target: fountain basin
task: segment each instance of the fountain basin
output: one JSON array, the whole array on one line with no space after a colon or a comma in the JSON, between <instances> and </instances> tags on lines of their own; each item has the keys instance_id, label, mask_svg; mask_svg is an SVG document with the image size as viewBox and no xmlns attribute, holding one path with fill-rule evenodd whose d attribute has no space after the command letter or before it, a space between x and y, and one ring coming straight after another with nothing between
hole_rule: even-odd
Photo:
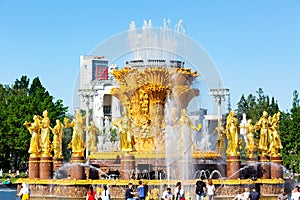
<instances>
[{"instance_id":1,"label":"fountain basin","mask_svg":"<svg viewBox=\"0 0 300 200\"><path fill-rule=\"evenodd\" d=\"M138 186L138 180L81 180L59 179L53 179L45 180L39 179L21 178L15 183L27 183L31 191L31 199L53 199L84 199L89 186L89 185L93 185L95 190L99 189L104 185L108 185L112 199L123 199L126 188L129 182L131 182L136 186ZM234 180L212 179L217 189L216 192L216 199L232 199L237 194L243 192L245 187L251 188L256 187L261 194L263 199L276 199L281 190L284 186L284 179L259 179L255 180L247 179L239 180L241 179ZM147 185L149 193L155 188L159 189L161 195L166 185L174 189L178 180L143 180L143 184ZM193 191L196 180L186 180L182 182L184 190L185 189L187 198L194 199Z\"/></svg>"}]
</instances>

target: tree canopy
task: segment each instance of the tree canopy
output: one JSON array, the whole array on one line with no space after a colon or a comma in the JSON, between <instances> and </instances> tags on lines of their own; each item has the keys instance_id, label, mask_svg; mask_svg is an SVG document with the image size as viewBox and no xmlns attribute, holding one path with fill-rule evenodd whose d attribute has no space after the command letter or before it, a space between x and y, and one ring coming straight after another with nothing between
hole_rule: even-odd
<instances>
[{"instance_id":1,"label":"tree canopy","mask_svg":"<svg viewBox=\"0 0 300 200\"><path fill-rule=\"evenodd\" d=\"M51 120L51 126L53 127L55 123L55 119L60 119L61 121L66 114L68 108L63 106L62 100L57 100L52 96L49 93L42 85L39 78L34 78L31 84L29 79L27 76L23 76L19 79L17 79L11 87L9 86L0 84L0 153L0 167L4 170L12 169L19 170L25 169L29 156L28 152L31 136L28 130L23 125L25 121L32 121L33 115L41 115L44 110L48 110L49 116Z\"/></svg>"}]
</instances>

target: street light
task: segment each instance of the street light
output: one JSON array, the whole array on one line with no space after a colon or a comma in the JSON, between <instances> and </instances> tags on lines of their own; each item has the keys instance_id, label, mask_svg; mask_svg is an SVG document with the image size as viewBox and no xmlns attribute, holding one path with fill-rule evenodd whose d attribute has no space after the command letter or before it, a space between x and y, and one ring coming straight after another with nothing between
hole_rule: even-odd
<instances>
[{"instance_id":1,"label":"street light","mask_svg":"<svg viewBox=\"0 0 300 200\"><path fill-rule=\"evenodd\" d=\"M218 103L218 118L220 121L221 117L221 105L222 101L225 101L226 99L226 95L227 97L230 93L229 94L229 89L221 88L217 88L213 89L210 89L209 95L214 97L214 101Z\"/></svg>"},{"instance_id":2,"label":"street light","mask_svg":"<svg viewBox=\"0 0 300 200\"><path fill-rule=\"evenodd\" d=\"M209 95L214 97L214 101L218 103L218 126L217 130L220 131L222 130L222 125L221 106L222 101L225 101L226 99L225 97L229 95L229 89L221 88L217 88L213 89L210 89ZM224 153L223 148L225 147L219 146L218 148L217 146L217 150L222 156Z\"/></svg>"},{"instance_id":3,"label":"street light","mask_svg":"<svg viewBox=\"0 0 300 200\"><path fill-rule=\"evenodd\" d=\"M93 89L79 89L78 92L78 96L79 94L82 98L82 101L85 102L86 102L86 126L90 125L89 124L89 110L90 100L92 103L93 99L95 93ZM85 139L86 149L86 160L88 157L88 130L86 129Z\"/></svg>"}]
</instances>

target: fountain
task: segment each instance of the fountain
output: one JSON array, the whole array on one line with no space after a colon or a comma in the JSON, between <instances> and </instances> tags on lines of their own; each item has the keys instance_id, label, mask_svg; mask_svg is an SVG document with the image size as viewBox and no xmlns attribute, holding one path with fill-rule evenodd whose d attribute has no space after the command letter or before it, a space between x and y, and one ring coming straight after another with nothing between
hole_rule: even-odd
<instances>
[{"instance_id":1,"label":"fountain","mask_svg":"<svg viewBox=\"0 0 300 200\"><path fill-rule=\"evenodd\" d=\"M278 116L274 115L274 122L264 121L264 114L259 123L252 125L243 123L247 137L247 158L245 163L241 163L239 152L241 141L238 132L239 124L232 111L227 120L225 129L218 124L218 134L222 140L227 136L228 146L226 150L226 159L224 158L221 146L215 147L218 151L213 149L210 138L213 134L209 132L208 124L195 124L188 115L189 103L196 97L200 95L199 89L194 87L194 83L201 74L185 66L185 62L181 60L172 52L165 50L161 52L154 48L145 48L149 43L159 46L157 41L150 40L149 35L157 38L150 28L152 22L144 22L144 35L138 36L133 24L130 25L129 44L135 46L140 46L140 50L134 49L135 58L127 62L121 70L115 69L112 73L119 86L112 89L110 93L122 103L123 116L114 120L113 125L118 129L120 145L118 151L91 151L88 157L84 158L85 143L83 139L82 118L81 113L77 112L75 119L71 122L66 118L64 122L65 127L73 127L73 136L70 145L72 152L70 163L64 163L60 152L56 152L52 158L49 148L44 144L42 150L42 154L38 151L30 151L29 166L29 178L17 180L20 183L24 182L30 185L32 199L46 198L51 199L84 199L89 185L94 185L96 190L104 185L108 185L113 198L124 198L125 187L130 181L138 186L138 180L142 179L149 189L149 199L155 199L154 191L162 191L164 186L174 187L177 181L181 181L188 197L194 198L193 192L196 179L201 177L212 178L217 188L217 198L229 198L242 191L244 187L256 186L264 197L268 197L278 193L283 186L283 170L281 157L279 153L280 145L280 137L275 137L278 123L276 120ZM265 145L271 148L257 147L252 138L254 130L263 132L266 125L274 125L273 142ZM161 29L163 39L162 45L175 50L180 44L171 40L169 30ZM35 123L25 122L26 127L34 134L40 134L35 125L39 123L40 117L34 117ZM186 32L182 20L176 28L181 34ZM61 142L61 137L62 128L57 127L55 134L59 137L55 138ZM199 134L201 128L202 138L195 139L195 134ZM31 149L39 149L38 144L31 144ZM110 127L106 126L102 133L106 133ZM104 141L104 134L99 136L99 140ZM169 22L165 21L165 27L169 27Z\"/></svg>"}]
</instances>

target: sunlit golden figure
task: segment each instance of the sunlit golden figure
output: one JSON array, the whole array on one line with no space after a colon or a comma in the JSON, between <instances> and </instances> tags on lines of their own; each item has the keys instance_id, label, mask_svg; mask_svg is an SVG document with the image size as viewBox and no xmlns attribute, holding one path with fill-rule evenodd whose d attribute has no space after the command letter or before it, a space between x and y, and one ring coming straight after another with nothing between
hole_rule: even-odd
<instances>
[{"instance_id":1,"label":"sunlit golden figure","mask_svg":"<svg viewBox=\"0 0 300 200\"><path fill-rule=\"evenodd\" d=\"M269 123L268 118L268 113L265 111L263 111L263 115L262 116L256 124L255 126L255 130L260 130L260 137L259 141L258 148L261 152L260 151L261 155L267 155L268 147L268 127Z\"/></svg>"},{"instance_id":2,"label":"sunlit golden figure","mask_svg":"<svg viewBox=\"0 0 300 200\"><path fill-rule=\"evenodd\" d=\"M87 130L88 132L88 149L89 151L94 153L97 149L97 136L99 133L99 129L96 127L94 122L92 121L91 120L90 125Z\"/></svg>"},{"instance_id":3,"label":"sunlit golden figure","mask_svg":"<svg viewBox=\"0 0 300 200\"><path fill-rule=\"evenodd\" d=\"M52 144L54 153L53 157L56 158L63 158L62 149L62 142L64 125L57 119L56 122L56 124L52 129L53 136L53 140Z\"/></svg>"},{"instance_id":4,"label":"sunlit golden figure","mask_svg":"<svg viewBox=\"0 0 300 200\"><path fill-rule=\"evenodd\" d=\"M245 127L246 133L246 144L245 148L246 152L246 157L248 158L252 158L254 157L254 153L255 153L257 149L257 145L256 145L254 136L253 132L255 131L254 128L254 124L253 126L252 121L250 118L247 122L247 123Z\"/></svg>"},{"instance_id":5,"label":"sunlit golden figure","mask_svg":"<svg viewBox=\"0 0 300 200\"><path fill-rule=\"evenodd\" d=\"M239 145L238 128L238 121L236 117L235 116L234 110L231 110L228 116L227 115L226 128L226 134L228 141L228 146L226 151L227 155L234 156L235 156L239 155L238 148L239 150Z\"/></svg>"},{"instance_id":6,"label":"sunlit golden figure","mask_svg":"<svg viewBox=\"0 0 300 200\"><path fill-rule=\"evenodd\" d=\"M279 150L283 148L280 138L279 127L280 116L280 112L273 114L271 125L270 123L270 130L269 135L270 140L269 151L270 156L271 156L275 157L280 156Z\"/></svg>"},{"instance_id":7,"label":"sunlit golden figure","mask_svg":"<svg viewBox=\"0 0 300 200\"><path fill-rule=\"evenodd\" d=\"M71 123L69 123L67 118L64 119L65 125L66 128L73 127L73 130L72 139L68 146L68 147L72 149L72 156L84 156L85 145L83 140L84 134L83 127L84 117L82 117L80 110L77 110L75 118L73 119Z\"/></svg>"},{"instance_id":8,"label":"sunlit golden figure","mask_svg":"<svg viewBox=\"0 0 300 200\"><path fill-rule=\"evenodd\" d=\"M39 157L41 152L40 139L40 116L36 115L34 115L33 120L35 120L31 123L26 121L24 124L30 133L31 134L30 147L28 151L28 152L30 155L30 157Z\"/></svg>"},{"instance_id":9,"label":"sunlit golden figure","mask_svg":"<svg viewBox=\"0 0 300 200\"><path fill-rule=\"evenodd\" d=\"M126 152L131 151L135 151L135 143L133 133L131 127L130 119L128 115L126 110L123 111L123 116L119 119L115 120L113 124L117 127L119 128L120 137L120 141L121 151L125 151Z\"/></svg>"},{"instance_id":10,"label":"sunlit golden figure","mask_svg":"<svg viewBox=\"0 0 300 200\"><path fill-rule=\"evenodd\" d=\"M50 150L51 152L50 143L50 120L48 116L48 111L46 110L44 111L43 112L43 117L41 121L41 142L42 152L42 156L50 156Z\"/></svg>"}]
</instances>

